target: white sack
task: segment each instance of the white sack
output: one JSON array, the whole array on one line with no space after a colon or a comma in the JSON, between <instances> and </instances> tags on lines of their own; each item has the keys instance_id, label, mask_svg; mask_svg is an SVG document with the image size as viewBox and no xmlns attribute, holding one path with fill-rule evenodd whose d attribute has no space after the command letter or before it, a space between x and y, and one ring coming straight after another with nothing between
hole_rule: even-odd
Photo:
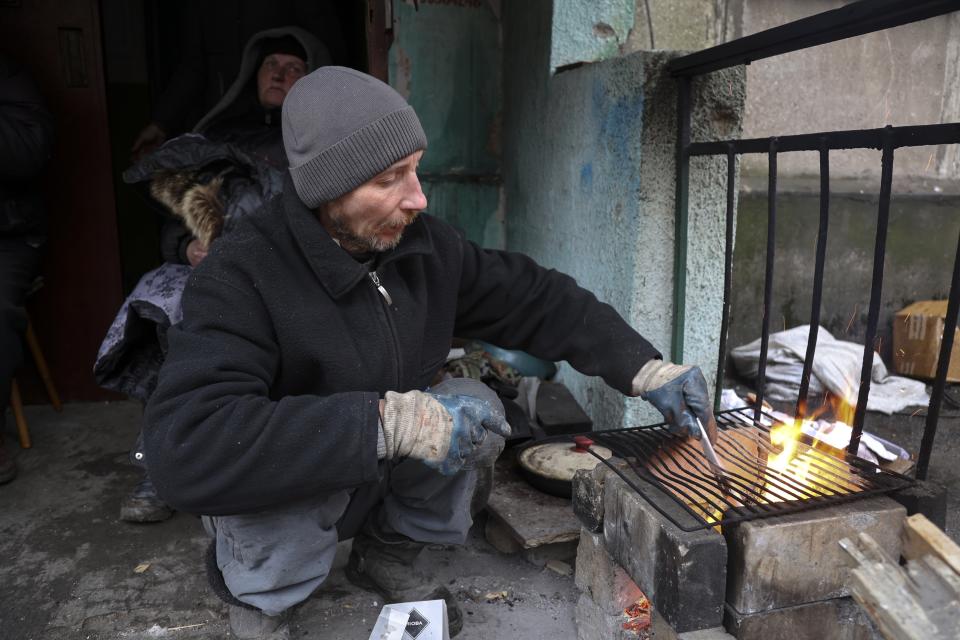
<instances>
[{"instance_id":1,"label":"white sack","mask_svg":"<svg viewBox=\"0 0 960 640\"><path fill-rule=\"evenodd\" d=\"M827 330L820 326L809 389L810 396L822 395L826 391L843 398L851 407L857 403L864 346L856 343L836 340ZM765 397L776 401L797 402L810 325L802 325L770 335L767 356ZM889 414L917 405L926 406L930 401L923 382L890 375L880 356L875 354L871 374L872 383L867 405L868 410ZM758 375L761 339L733 349L731 355L738 373L754 381Z\"/></svg>"}]
</instances>

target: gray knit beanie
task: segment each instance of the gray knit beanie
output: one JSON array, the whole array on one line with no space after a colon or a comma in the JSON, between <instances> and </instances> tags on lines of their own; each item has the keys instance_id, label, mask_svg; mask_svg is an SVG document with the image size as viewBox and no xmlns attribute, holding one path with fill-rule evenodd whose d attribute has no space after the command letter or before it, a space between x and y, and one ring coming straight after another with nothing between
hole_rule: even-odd
<instances>
[{"instance_id":1,"label":"gray knit beanie","mask_svg":"<svg viewBox=\"0 0 960 640\"><path fill-rule=\"evenodd\" d=\"M324 66L296 81L282 105L283 140L295 189L302 202L309 208L314 208L354 189L403 158L427 146L426 136L412 107L390 86L369 75L344 67Z\"/></svg>"}]
</instances>

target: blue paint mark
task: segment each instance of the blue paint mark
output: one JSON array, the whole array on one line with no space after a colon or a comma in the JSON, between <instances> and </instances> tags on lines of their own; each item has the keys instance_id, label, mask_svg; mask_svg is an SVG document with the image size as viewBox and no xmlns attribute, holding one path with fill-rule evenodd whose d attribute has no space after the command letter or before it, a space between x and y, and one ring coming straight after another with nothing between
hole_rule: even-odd
<instances>
[{"instance_id":1,"label":"blue paint mark","mask_svg":"<svg viewBox=\"0 0 960 640\"><path fill-rule=\"evenodd\" d=\"M641 137L644 124L643 114L645 95L642 87L623 86L617 84L616 75L596 77L591 87L592 113L599 126L599 133L597 141L597 152L599 156L606 159L602 166L606 167L608 163L613 171L609 177L626 193L638 193L640 186L640 176L639 172Z\"/></svg>"},{"instance_id":2,"label":"blue paint mark","mask_svg":"<svg viewBox=\"0 0 960 640\"><path fill-rule=\"evenodd\" d=\"M593 164L588 162L581 167L580 176L580 186L582 190L589 191L592 189L593 179Z\"/></svg>"}]
</instances>

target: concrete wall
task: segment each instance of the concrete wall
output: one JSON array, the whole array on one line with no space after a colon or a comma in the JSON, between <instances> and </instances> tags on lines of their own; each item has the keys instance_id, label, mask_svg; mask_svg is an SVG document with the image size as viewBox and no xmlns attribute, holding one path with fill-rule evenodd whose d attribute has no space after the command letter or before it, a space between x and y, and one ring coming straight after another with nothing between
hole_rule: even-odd
<instances>
[{"instance_id":1,"label":"concrete wall","mask_svg":"<svg viewBox=\"0 0 960 640\"><path fill-rule=\"evenodd\" d=\"M429 147L420 165L420 174L430 213L462 228L470 239L486 246L501 248L505 245L500 173L500 145L502 68L500 25L497 2L482 0L420 0L418 10L409 0L394 0L395 38L389 53L389 81L415 108L428 137Z\"/></svg>"},{"instance_id":2,"label":"concrete wall","mask_svg":"<svg viewBox=\"0 0 960 640\"><path fill-rule=\"evenodd\" d=\"M554 2L550 65L553 71L582 63L599 61L642 50L699 50L738 36L742 17L742 0L598 0L594 2L582 2L559 0Z\"/></svg>"},{"instance_id":3,"label":"concrete wall","mask_svg":"<svg viewBox=\"0 0 960 640\"><path fill-rule=\"evenodd\" d=\"M960 121L960 12L892 29L755 62L747 67L747 96L744 138L849 129ZM849 4L842 0L635 0L632 11L625 0L606 0L594 4L564 1L555 2L551 68L603 60L639 50L698 50ZM901 150L897 159L896 186L931 193L939 181L960 179L960 145ZM870 178L879 175L878 156L867 150L832 153L831 170L836 178ZM819 171L815 155L793 153L779 157L779 172L785 176L813 175ZM765 175L766 157L754 155L745 157L743 169L747 175Z\"/></svg>"},{"instance_id":4,"label":"concrete wall","mask_svg":"<svg viewBox=\"0 0 960 640\"><path fill-rule=\"evenodd\" d=\"M754 63L747 68L748 97L743 137L960 121L960 14L953 14ZM946 297L960 223L958 145L896 150L894 185L877 346L886 363L891 363L892 315L915 300ZM831 152L831 219L821 323L837 337L862 343L866 328L879 190L880 154L877 150ZM778 236L771 329L776 330L808 322L818 210L818 180L818 159L815 153L791 153L778 156ZM730 339L731 347L754 340L760 333L766 223L766 156L752 155L743 160L745 191L740 199ZM838 0L812 0L802 3L777 0L742 0L741 31L748 34L846 4Z\"/></svg>"},{"instance_id":5,"label":"concrete wall","mask_svg":"<svg viewBox=\"0 0 960 640\"><path fill-rule=\"evenodd\" d=\"M945 299L949 291L951 270L960 231L960 196L932 198L920 195L902 195L893 199L891 205L881 312L878 327L878 346L886 364L890 366L893 313L920 299ZM841 194L832 196L822 307L821 324L837 338L863 343L869 301L878 203L874 192ZM814 251L818 221L818 199L802 192L778 196L776 257L771 331L809 323ZM765 193L741 193L734 265L730 345L735 346L755 340L759 336L766 239L767 199Z\"/></svg>"},{"instance_id":6,"label":"concrete wall","mask_svg":"<svg viewBox=\"0 0 960 640\"><path fill-rule=\"evenodd\" d=\"M960 13L956 13L753 63L747 67L748 98L744 129L744 137L761 137L786 134L960 121ZM956 145L897 150L896 177L905 185L919 180L960 179L960 149ZM782 0L742 0L742 33L749 34L848 4L839 0L810 0L792 3ZM871 177L880 175L879 154L868 150L831 153L831 174L836 177ZM777 161L781 175L817 174L818 166L815 154L782 154ZM766 158L755 155L746 158L743 170L749 174L766 174Z\"/></svg>"},{"instance_id":7,"label":"concrete wall","mask_svg":"<svg viewBox=\"0 0 960 640\"><path fill-rule=\"evenodd\" d=\"M556 34L550 23L564 1L535 0L504 5L504 177L508 248L529 254L543 264L567 272L613 307L663 351L668 349L672 314L674 206L674 171L676 82L665 75L666 53L638 53L583 66L551 76L550 72ZM722 219L725 172L715 161L703 161L692 171L688 302L687 361L703 363L710 373L716 360L722 274ZM596 379L587 379L565 367L561 376L602 429L658 420L660 416L643 402L625 399ZM744 79L735 69L698 86L698 135L739 136Z\"/></svg>"}]
</instances>

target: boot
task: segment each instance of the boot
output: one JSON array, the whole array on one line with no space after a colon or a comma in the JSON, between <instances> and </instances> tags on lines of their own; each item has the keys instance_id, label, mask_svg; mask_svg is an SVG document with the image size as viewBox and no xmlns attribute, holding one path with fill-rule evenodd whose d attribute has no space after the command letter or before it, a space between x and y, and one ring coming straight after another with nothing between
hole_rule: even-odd
<instances>
[{"instance_id":1,"label":"boot","mask_svg":"<svg viewBox=\"0 0 960 640\"><path fill-rule=\"evenodd\" d=\"M120 519L124 521L142 523L164 521L172 516L173 510L160 499L149 476L145 475L141 481L121 502Z\"/></svg>"},{"instance_id":2,"label":"boot","mask_svg":"<svg viewBox=\"0 0 960 640\"><path fill-rule=\"evenodd\" d=\"M14 459L2 441L0 441L0 484L4 484L12 481L17 474L17 467Z\"/></svg>"},{"instance_id":3,"label":"boot","mask_svg":"<svg viewBox=\"0 0 960 640\"><path fill-rule=\"evenodd\" d=\"M289 640L290 636L289 627L285 616L267 616L261 610L234 605L229 605L229 619L231 631L236 638L248 640Z\"/></svg>"},{"instance_id":4,"label":"boot","mask_svg":"<svg viewBox=\"0 0 960 640\"><path fill-rule=\"evenodd\" d=\"M356 586L378 593L388 603L422 601L442 599L446 602L450 637L456 636L462 630L463 616L457 601L446 587L437 583L435 579L413 565L425 545L398 534L386 535L381 532L372 532L373 527L365 525L363 531L354 537L352 548L345 571L348 579Z\"/></svg>"}]
</instances>

